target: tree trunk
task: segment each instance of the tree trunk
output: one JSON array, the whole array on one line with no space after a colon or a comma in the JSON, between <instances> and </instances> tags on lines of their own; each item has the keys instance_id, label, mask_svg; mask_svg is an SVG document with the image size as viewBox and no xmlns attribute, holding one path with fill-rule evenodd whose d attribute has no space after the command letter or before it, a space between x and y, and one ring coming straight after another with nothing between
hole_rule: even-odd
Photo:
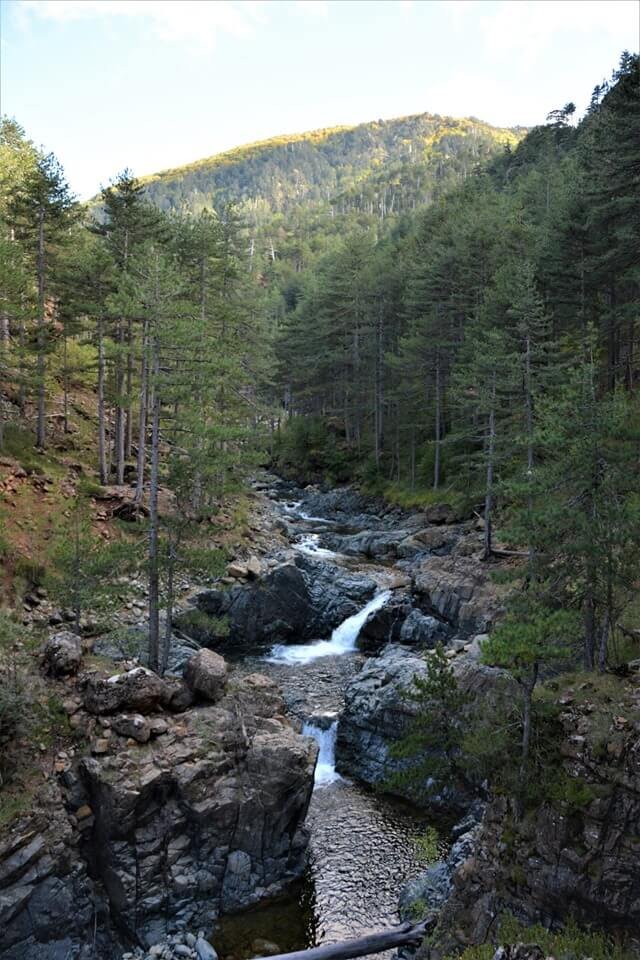
<instances>
[{"instance_id":1,"label":"tree trunk","mask_svg":"<svg viewBox=\"0 0 640 960\"><path fill-rule=\"evenodd\" d=\"M484 534L484 559L488 560L491 556L492 544L492 522L493 500L495 441L495 412L496 390L496 376L494 371L492 380L491 401L489 416L487 446L486 485L484 519L485 523Z\"/></svg>"},{"instance_id":2,"label":"tree trunk","mask_svg":"<svg viewBox=\"0 0 640 960\"><path fill-rule=\"evenodd\" d=\"M45 302L46 279L44 217L44 209L40 205L39 212L38 241L37 268L38 286L37 368L38 386L38 395L36 441L36 446L44 449L46 441L46 404L45 383L46 363L45 359L46 339Z\"/></svg>"},{"instance_id":3,"label":"tree trunk","mask_svg":"<svg viewBox=\"0 0 640 960\"><path fill-rule=\"evenodd\" d=\"M133 327L131 318L127 319L127 340L128 346L126 372L126 395L127 401L125 423L125 439L124 460L130 460L132 455L133 419L132 389L133 379Z\"/></svg>"},{"instance_id":4,"label":"tree trunk","mask_svg":"<svg viewBox=\"0 0 640 960\"><path fill-rule=\"evenodd\" d=\"M378 933L370 934L360 938L289 953L274 956L270 960L351 960L355 958L381 953L396 947L419 945L435 924L435 920L431 918L415 925L405 924L396 928Z\"/></svg>"},{"instance_id":5,"label":"tree trunk","mask_svg":"<svg viewBox=\"0 0 640 960\"><path fill-rule=\"evenodd\" d=\"M174 600L174 575L176 555L175 546L170 534L167 543L167 573L166 594L165 617L165 627L161 650L160 663L160 674L163 676L167 668L171 644L172 630L172 623Z\"/></svg>"},{"instance_id":6,"label":"tree trunk","mask_svg":"<svg viewBox=\"0 0 640 960\"><path fill-rule=\"evenodd\" d=\"M103 319L101 315L97 322L98 360L98 451L100 483L104 485L108 482L108 474L106 456L105 402L105 360L103 326Z\"/></svg>"},{"instance_id":7,"label":"tree trunk","mask_svg":"<svg viewBox=\"0 0 640 960\"><path fill-rule=\"evenodd\" d=\"M521 761L518 780L519 786L520 800L522 798L526 777L530 750L531 736L531 719L533 691L537 682L539 670L539 664L535 662L532 668L532 674L528 683L522 683L524 694L523 730L521 748Z\"/></svg>"},{"instance_id":8,"label":"tree trunk","mask_svg":"<svg viewBox=\"0 0 640 960\"><path fill-rule=\"evenodd\" d=\"M117 334L118 353L116 361L116 406L114 446L114 456L116 467L116 483L121 486L124 482L125 426L123 400L124 377L122 357L122 349L124 345L124 328L122 319L118 319Z\"/></svg>"},{"instance_id":9,"label":"tree trunk","mask_svg":"<svg viewBox=\"0 0 640 960\"><path fill-rule=\"evenodd\" d=\"M435 442L434 457L433 490L438 490L440 486L441 458L441 368L440 351L436 350L435 377L435 433L434 438Z\"/></svg>"},{"instance_id":10,"label":"tree trunk","mask_svg":"<svg viewBox=\"0 0 640 960\"><path fill-rule=\"evenodd\" d=\"M137 465L136 486L134 501L135 506L139 508L142 504L144 489L144 476L146 453L147 414L148 396L148 327L146 319L143 324L142 341L142 353L141 362L139 416L138 433Z\"/></svg>"},{"instance_id":11,"label":"tree trunk","mask_svg":"<svg viewBox=\"0 0 640 960\"><path fill-rule=\"evenodd\" d=\"M149 665L156 673L160 667L159 610L159 561L158 554L159 532L158 506L159 468L160 389L158 381L159 367L159 351L158 334L155 330L152 340L152 359L153 395L151 407L151 453L150 476L149 531L148 559L149 563Z\"/></svg>"}]
</instances>

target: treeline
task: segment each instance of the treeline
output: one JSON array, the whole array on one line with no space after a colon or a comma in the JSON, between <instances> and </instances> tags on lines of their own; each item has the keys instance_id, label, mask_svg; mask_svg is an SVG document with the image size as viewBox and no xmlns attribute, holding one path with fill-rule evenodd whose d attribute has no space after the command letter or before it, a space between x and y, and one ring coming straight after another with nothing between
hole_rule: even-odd
<instances>
[{"instance_id":1,"label":"treeline","mask_svg":"<svg viewBox=\"0 0 640 960\"><path fill-rule=\"evenodd\" d=\"M211 512L212 502L236 487L255 458L254 436L263 412L260 384L265 383L270 351L248 266L243 228L231 206L188 218L168 217L149 204L136 180L126 171L102 192L100 208L89 211L73 200L57 160L36 150L16 123L5 119L0 130L0 382L2 386L1 420L23 428L33 424L33 442L38 449L60 445L72 425L71 386L82 385L93 399L95 467L100 484L135 484L132 511L145 516L149 582L151 666L163 669L168 653L175 567L186 528ZM172 510L158 511L160 485L169 487L175 500ZM160 598L167 602L166 635L160 636ZM72 557L71 568L82 568L82 556ZM52 406L62 394L62 409Z\"/></svg>"},{"instance_id":2,"label":"treeline","mask_svg":"<svg viewBox=\"0 0 640 960\"><path fill-rule=\"evenodd\" d=\"M573 103L555 111L517 145L413 218L401 218L383 240L361 230L344 237L312 270L301 273L282 292L287 308L277 346L283 400L290 422L280 444L280 463L301 473L321 473L333 480L359 479L373 489L456 498L483 510L486 559L493 555L495 513L501 519L501 535L528 557L531 610L518 612L519 623L546 616L539 611L567 605L582 612L585 663L603 665L624 606L631 598L639 545L637 402L640 190L640 119L638 57L625 53L611 81L596 88L586 116L576 128L570 125Z\"/></svg>"}]
</instances>

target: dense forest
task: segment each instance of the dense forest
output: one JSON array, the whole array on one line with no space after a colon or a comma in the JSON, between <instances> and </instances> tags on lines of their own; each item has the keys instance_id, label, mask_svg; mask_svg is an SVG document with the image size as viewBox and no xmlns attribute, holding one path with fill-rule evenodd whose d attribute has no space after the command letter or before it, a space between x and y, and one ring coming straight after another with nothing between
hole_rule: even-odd
<instances>
[{"instance_id":1,"label":"dense forest","mask_svg":"<svg viewBox=\"0 0 640 960\"><path fill-rule=\"evenodd\" d=\"M355 479L406 503L452 498L475 504L484 517L486 559L492 555L496 513L501 519L501 539L529 554L532 603L568 604L584 612L586 663L605 662L611 633L632 593L640 530L637 497L637 342L639 186L638 58L625 53L611 81L595 88L587 114L577 127L570 125L573 103L552 112L543 125L414 217L401 218L381 240L360 230L343 237L311 269L292 279L281 292L287 309L277 337L277 353L288 426L280 442L280 462L290 470L340 481Z\"/></svg>"},{"instance_id":2,"label":"dense forest","mask_svg":"<svg viewBox=\"0 0 640 960\"><path fill-rule=\"evenodd\" d=\"M43 762L79 802L55 801L73 815L93 869L107 848L71 762L92 755L81 776L106 768L104 784L124 776L153 737L170 734L162 774L184 762L200 794L179 849L195 847L189 880L177 875L179 905L186 887L210 907L211 890L222 886L238 823L257 821L253 783L267 770L274 822L294 796L296 811L285 832L291 843L308 810L316 770L314 736L323 745L351 723L383 755L381 780L343 768L362 782L424 806L457 779L481 801L502 807L483 821L485 847L511 872L499 892L519 905L529 877L521 863L540 863L533 842L555 861L569 849L576 877L599 860L627 857L611 888L616 910L632 896L626 844L635 799L613 811L613 798L627 768L638 762L620 742L637 729L638 563L640 562L640 58L626 51L580 121L569 101L531 131L427 114L265 141L140 180L128 169L84 205L72 195L57 157L39 150L14 118L0 121L0 827L39 795ZM267 672L287 645L297 648L303 676L310 648L371 658L350 678L341 718L300 736L270 678L232 675L216 649L255 656ZM160 811L158 845L189 805L162 806L172 794L165 779L140 814L133 837ZM231 835L210 845L225 852L214 884L203 869L202 824L229 820ZM156 861L132 897L133 929L166 903L155 895ZM114 708L90 700L121 687L156 684L150 705L124 701ZM617 831L613 856L599 847L583 871L582 841L611 819ZM607 703L592 755L598 762L568 770L565 760L582 762L586 732L598 713L589 696ZM106 859L139 882L137 853L122 868L124 846L116 813ZM267 720L265 740L283 738L254 768L244 758ZM357 710L372 708L366 720L403 716L392 735L362 726ZM577 720L563 709L580 700L579 752L570 735ZM585 899L583 914L608 893L606 872L591 900ZM66 649L76 653L70 668L46 661ZM113 656L113 634L137 645ZM186 711L215 718L213 726L191 724ZM274 860L260 838L253 864ZM229 910L255 905L253 886ZM508 681L499 699L481 685ZM279 768L294 763L302 789ZM127 801L136 792L125 779L117 780ZM178 671L166 670L183 641ZM130 906L119 892L113 917Z\"/></svg>"}]
</instances>

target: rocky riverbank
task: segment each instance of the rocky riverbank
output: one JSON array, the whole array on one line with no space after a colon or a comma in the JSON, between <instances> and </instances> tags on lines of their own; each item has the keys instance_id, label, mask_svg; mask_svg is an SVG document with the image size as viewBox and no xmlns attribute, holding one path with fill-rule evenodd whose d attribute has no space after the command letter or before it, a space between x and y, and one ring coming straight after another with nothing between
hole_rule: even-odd
<instances>
[{"instance_id":1,"label":"rocky riverbank","mask_svg":"<svg viewBox=\"0 0 640 960\"><path fill-rule=\"evenodd\" d=\"M503 799L479 808L476 794L445 784L427 806L460 817L447 858L421 874L413 848L428 815L386 803L364 787L382 787L393 768L388 746L405 733L416 711L406 691L415 675L425 674L425 655L441 641L461 688L476 702L499 695L519 696L511 679L480 662L483 638L501 614L505 594L482 559L482 522L457 516L445 505L412 514L363 497L352 490L303 490L272 478L255 491L255 552L237 558L213 589L190 590L176 615L169 677L160 679L144 668L145 624L85 644L66 630L49 638L42 665L68 719L72 740L59 753L45 785L34 796L32 810L3 828L0 843L0 952L2 960L117 957L136 944L144 956L157 947L186 958L195 930L210 936L219 916L271 901L305 875L299 910L311 912L292 948L345 937L395 921L399 890L403 917L441 911L436 940L422 954L435 958L494 936L500 911L555 925L571 912L588 919L596 914L613 931L640 921L640 897L635 861L640 811L638 796L638 684L632 673L620 704L620 686L600 698L577 692L566 701L563 747L566 777L578 786L580 803L546 804L514 829L513 811ZM259 928L248 947L231 947L228 956L249 956L270 931ZM319 743L318 790L311 798Z\"/></svg>"}]
</instances>

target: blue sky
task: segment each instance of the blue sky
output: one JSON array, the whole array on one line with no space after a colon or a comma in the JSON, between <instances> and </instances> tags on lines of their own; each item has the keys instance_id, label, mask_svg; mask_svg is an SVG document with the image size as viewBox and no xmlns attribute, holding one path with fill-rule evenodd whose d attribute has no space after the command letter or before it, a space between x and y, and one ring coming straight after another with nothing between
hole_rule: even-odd
<instances>
[{"instance_id":1,"label":"blue sky","mask_svg":"<svg viewBox=\"0 0 640 960\"><path fill-rule=\"evenodd\" d=\"M279 134L421 112L478 117L498 125L531 125L543 121L548 111L574 99L581 114L596 83L610 75L623 49L638 49L638 3L634 0L549 0L494 2L487 0L356 0L13 0L0 0L2 17L1 111L17 118L34 142L58 154L74 191L89 196L127 165L140 175L208 156L230 147Z\"/></svg>"}]
</instances>

